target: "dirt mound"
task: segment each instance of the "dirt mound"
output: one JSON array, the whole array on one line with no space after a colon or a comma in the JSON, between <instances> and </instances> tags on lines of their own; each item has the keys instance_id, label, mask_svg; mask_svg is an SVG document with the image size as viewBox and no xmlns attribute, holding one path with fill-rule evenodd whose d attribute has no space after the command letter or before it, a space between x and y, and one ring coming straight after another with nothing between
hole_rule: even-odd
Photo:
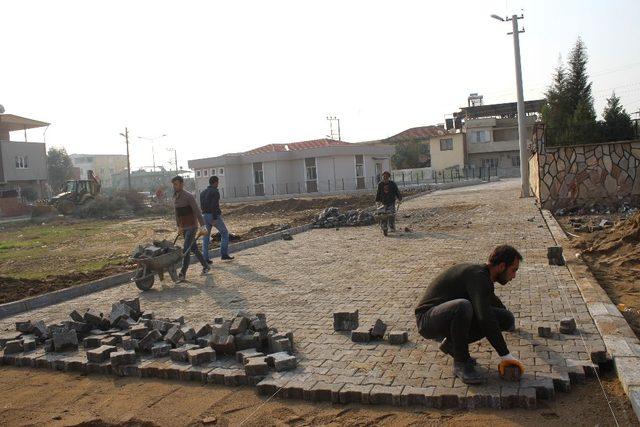
<instances>
[{"instance_id":1,"label":"dirt mound","mask_svg":"<svg viewBox=\"0 0 640 427\"><path fill-rule=\"evenodd\" d=\"M38 295L66 288L70 286L95 280L125 271L132 268L126 265L124 266L111 266L98 270L87 273L78 272L73 274L50 276L43 280L22 279L4 276L0 276L0 304Z\"/></svg>"},{"instance_id":2,"label":"dirt mound","mask_svg":"<svg viewBox=\"0 0 640 427\"><path fill-rule=\"evenodd\" d=\"M640 213L635 213L634 215L617 223L614 227L586 236L575 245L583 250L583 256L590 266L593 273L612 299L619 307L638 336L640 336Z\"/></svg>"}]
</instances>

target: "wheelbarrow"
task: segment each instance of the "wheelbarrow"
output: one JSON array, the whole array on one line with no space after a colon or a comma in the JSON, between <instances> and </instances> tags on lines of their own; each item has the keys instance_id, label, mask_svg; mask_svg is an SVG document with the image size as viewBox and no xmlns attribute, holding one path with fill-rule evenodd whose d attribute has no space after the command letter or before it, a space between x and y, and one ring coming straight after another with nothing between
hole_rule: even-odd
<instances>
[{"instance_id":1,"label":"wheelbarrow","mask_svg":"<svg viewBox=\"0 0 640 427\"><path fill-rule=\"evenodd\" d=\"M394 219L399 209L400 203L395 204L395 211L392 209L393 205L388 207L383 205L377 207L374 216L375 220L382 226L382 224L390 219ZM383 226L383 233L386 237L387 233Z\"/></svg>"},{"instance_id":2,"label":"wheelbarrow","mask_svg":"<svg viewBox=\"0 0 640 427\"><path fill-rule=\"evenodd\" d=\"M139 256L130 257L130 260L136 263L138 267L132 279L140 290L146 291L152 288L156 274L162 282L164 279L164 273L167 272L175 284L178 280L177 268L181 264L183 257L182 248L175 245L178 235L172 244L166 240L155 246L162 248L163 254L154 256L148 256L143 253Z\"/></svg>"}]
</instances>

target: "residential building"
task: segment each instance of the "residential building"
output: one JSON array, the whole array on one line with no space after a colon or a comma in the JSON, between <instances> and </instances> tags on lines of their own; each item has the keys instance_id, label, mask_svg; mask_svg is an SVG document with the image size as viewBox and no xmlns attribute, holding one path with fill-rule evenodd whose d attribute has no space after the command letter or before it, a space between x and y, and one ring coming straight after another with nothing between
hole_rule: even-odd
<instances>
[{"instance_id":1,"label":"residential building","mask_svg":"<svg viewBox=\"0 0 640 427\"><path fill-rule=\"evenodd\" d=\"M462 119L462 129L466 136L466 156L465 165L471 169L488 168L495 169L499 177L520 177L520 157L516 102L486 105L482 105L482 97L472 93L469 102L469 106L461 108L459 113L453 113L457 124ZM527 144L531 143L533 135L533 128L545 100L540 100L525 101L525 111L527 115L525 119Z\"/></svg>"},{"instance_id":2,"label":"residential building","mask_svg":"<svg viewBox=\"0 0 640 427\"><path fill-rule=\"evenodd\" d=\"M351 143L329 139L320 139L284 144L269 144L246 152L229 154L216 157L191 160L187 164L195 172L196 191L201 191L207 187L210 176L215 175L219 177L219 186L222 198L231 199L243 197L255 197L305 193L329 193L374 188L379 180L382 172L390 168L390 158L394 151L393 146L377 143Z\"/></svg>"},{"instance_id":3,"label":"residential building","mask_svg":"<svg viewBox=\"0 0 640 427\"><path fill-rule=\"evenodd\" d=\"M442 124L438 126L424 126L411 128L383 140L382 142L394 145L417 142L420 146L420 151L417 165L421 168L429 168L437 171L455 168L460 168L464 167L465 151L464 134L458 130L446 130Z\"/></svg>"},{"instance_id":4,"label":"residential building","mask_svg":"<svg viewBox=\"0 0 640 427\"><path fill-rule=\"evenodd\" d=\"M78 179L87 179L87 171L92 170L100 179L103 188L113 188L112 177L113 174L119 173L127 170L127 155L97 154L71 154L70 157L74 166L78 168L80 172Z\"/></svg>"},{"instance_id":5,"label":"residential building","mask_svg":"<svg viewBox=\"0 0 640 427\"><path fill-rule=\"evenodd\" d=\"M19 195L29 190L36 198L47 197L47 182L48 176L46 158L46 144L27 141L26 130L49 126L49 123L8 114L0 114L0 191L16 190ZM24 132L24 141L11 140L10 133L20 131Z\"/></svg>"},{"instance_id":6,"label":"residential building","mask_svg":"<svg viewBox=\"0 0 640 427\"><path fill-rule=\"evenodd\" d=\"M171 179L177 175L185 176L185 186L189 189L194 189L186 175L191 175L191 172L186 170L174 171L167 170L161 166L154 171L142 170L131 171L131 188L136 191L149 192L156 195L156 191L160 189L166 191L171 188ZM128 174L125 167L125 171L115 173L111 176L112 182L112 188L115 190L128 190Z\"/></svg>"}]
</instances>

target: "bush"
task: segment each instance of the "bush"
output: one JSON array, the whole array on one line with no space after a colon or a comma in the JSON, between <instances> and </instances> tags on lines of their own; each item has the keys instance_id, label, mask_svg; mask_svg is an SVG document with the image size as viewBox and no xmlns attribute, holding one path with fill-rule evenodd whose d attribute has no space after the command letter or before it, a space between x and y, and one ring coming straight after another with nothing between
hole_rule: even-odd
<instances>
[{"instance_id":1,"label":"bush","mask_svg":"<svg viewBox=\"0 0 640 427\"><path fill-rule=\"evenodd\" d=\"M76 211L76 216L83 218L113 218L118 217L121 213L129 208L129 205L124 197L117 195L118 196L103 197L99 197L79 207Z\"/></svg>"}]
</instances>

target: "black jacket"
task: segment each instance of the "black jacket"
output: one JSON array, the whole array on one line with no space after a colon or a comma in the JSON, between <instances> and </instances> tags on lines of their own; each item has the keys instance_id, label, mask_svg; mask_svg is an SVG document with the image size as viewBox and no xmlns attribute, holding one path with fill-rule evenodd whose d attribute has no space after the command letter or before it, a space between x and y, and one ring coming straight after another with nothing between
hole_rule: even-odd
<instances>
[{"instance_id":1,"label":"black jacket","mask_svg":"<svg viewBox=\"0 0 640 427\"><path fill-rule=\"evenodd\" d=\"M218 216L221 215L221 211L219 203L220 198L220 194L218 189L212 186L208 186L200 195L200 203L203 214L213 214L213 219L217 219Z\"/></svg>"},{"instance_id":2,"label":"black jacket","mask_svg":"<svg viewBox=\"0 0 640 427\"><path fill-rule=\"evenodd\" d=\"M442 303L457 299L465 299L471 302L474 312L474 321L478 322L487 339L496 350L500 356L507 355L509 351L491 307L506 308L494 292L494 285L490 277L487 265L465 264L458 264L439 274L430 284L419 301L415 310L417 316Z\"/></svg>"},{"instance_id":3,"label":"black jacket","mask_svg":"<svg viewBox=\"0 0 640 427\"><path fill-rule=\"evenodd\" d=\"M386 183L382 180L378 185L378 187L375 201L383 204L387 206L394 204L396 200L403 200L398 187L395 182L390 180Z\"/></svg>"}]
</instances>

